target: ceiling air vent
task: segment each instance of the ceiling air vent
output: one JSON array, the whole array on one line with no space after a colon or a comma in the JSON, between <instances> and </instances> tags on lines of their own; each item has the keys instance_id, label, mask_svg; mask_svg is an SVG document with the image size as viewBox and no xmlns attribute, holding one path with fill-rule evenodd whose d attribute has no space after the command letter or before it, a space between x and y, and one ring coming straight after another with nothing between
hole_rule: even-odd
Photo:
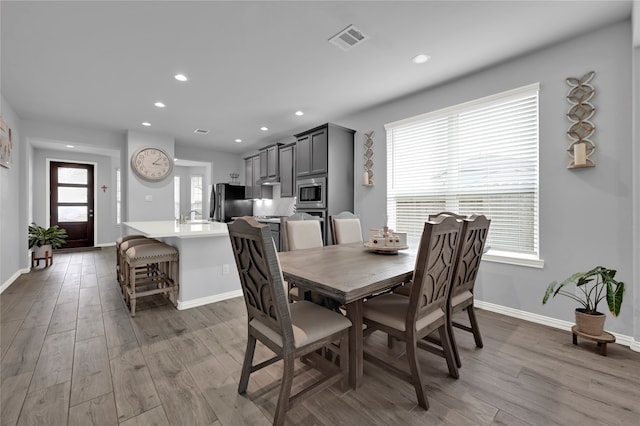
<instances>
[{"instance_id":1,"label":"ceiling air vent","mask_svg":"<svg viewBox=\"0 0 640 426\"><path fill-rule=\"evenodd\" d=\"M194 133L199 134L205 135L209 133L209 130L199 128L194 130Z\"/></svg>"},{"instance_id":2,"label":"ceiling air vent","mask_svg":"<svg viewBox=\"0 0 640 426\"><path fill-rule=\"evenodd\" d=\"M329 39L329 43L330 42L345 51L350 49L366 40L368 38L360 31L351 25L346 28L335 35Z\"/></svg>"}]
</instances>

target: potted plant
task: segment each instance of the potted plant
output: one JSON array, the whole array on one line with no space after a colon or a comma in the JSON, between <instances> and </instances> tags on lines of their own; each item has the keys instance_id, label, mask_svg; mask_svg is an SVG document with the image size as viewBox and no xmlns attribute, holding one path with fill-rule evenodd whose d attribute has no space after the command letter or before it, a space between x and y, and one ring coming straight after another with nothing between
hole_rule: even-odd
<instances>
[{"instance_id":1,"label":"potted plant","mask_svg":"<svg viewBox=\"0 0 640 426\"><path fill-rule=\"evenodd\" d=\"M60 248L65 243L68 236L66 230L56 225L48 228L43 227L33 223L28 228L28 241L29 249L34 249L34 258L45 258L45 252L47 251L51 254L53 249Z\"/></svg>"},{"instance_id":2,"label":"potted plant","mask_svg":"<svg viewBox=\"0 0 640 426\"><path fill-rule=\"evenodd\" d=\"M597 266L589 271L575 273L560 283L554 281L548 285L542 301L543 305L548 301L550 296L554 297L559 294L570 298L581 304L582 308L576 308L576 325L578 330L589 335L598 336L603 333L606 316L598 310L598 304L605 298L610 311L614 317L619 314L623 299L624 283L615 279L616 270L609 269L601 266ZM575 284L576 288L575 292L564 290L564 286Z\"/></svg>"}]
</instances>

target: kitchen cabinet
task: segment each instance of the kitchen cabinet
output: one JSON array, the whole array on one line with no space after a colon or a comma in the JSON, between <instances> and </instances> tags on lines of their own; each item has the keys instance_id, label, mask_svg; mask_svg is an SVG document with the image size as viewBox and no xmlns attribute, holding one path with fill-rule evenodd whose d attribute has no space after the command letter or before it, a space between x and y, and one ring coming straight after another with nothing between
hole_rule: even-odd
<instances>
[{"instance_id":1,"label":"kitchen cabinet","mask_svg":"<svg viewBox=\"0 0 640 426\"><path fill-rule=\"evenodd\" d=\"M328 126L322 126L321 128L317 128L302 134L296 135L297 140L296 147L296 176L303 177L318 174L322 174L327 173L328 155Z\"/></svg>"},{"instance_id":2,"label":"kitchen cabinet","mask_svg":"<svg viewBox=\"0 0 640 426\"><path fill-rule=\"evenodd\" d=\"M253 159L256 157L249 157L245 159L245 197L249 199L254 198L253 193L254 180L253 169Z\"/></svg>"},{"instance_id":3,"label":"kitchen cabinet","mask_svg":"<svg viewBox=\"0 0 640 426\"><path fill-rule=\"evenodd\" d=\"M278 148L280 144L275 144L261 149L259 153L260 161L260 173L259 175L261 179L274 178L278 176L278 165L279 161Z\"/></svg>"},{"instance_id":4,"label":"kitchen cabinet","mask_svg":"<svg viewBox=\"0 0 640 426\"><path fill-rule=\"evenodd\" d=\"M292 143L280 147L278 152L279 162L279 170L281 194L283 198L295 196L295 166L294 164L296 143Z\"/></svg>"},{"instance_id":5,"label":"kitchen cabinet","mask_svg":"<svg viewBox=\"0 0 640 426\"><path fill-rule=\"evenodd\" d=\"M259 183L260 177L260 168L261 166L260 155L257 155L245 158L245 194L246 198L258 199L265 198L272 198L272 187L268 186L263 186Z\"/></svg>"}]
</instances>

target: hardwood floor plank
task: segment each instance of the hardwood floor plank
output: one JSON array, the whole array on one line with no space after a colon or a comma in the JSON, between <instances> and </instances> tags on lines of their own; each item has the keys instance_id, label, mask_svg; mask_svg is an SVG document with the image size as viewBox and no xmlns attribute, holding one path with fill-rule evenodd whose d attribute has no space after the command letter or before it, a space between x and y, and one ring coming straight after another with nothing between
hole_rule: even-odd
<instances>
[{"instance_id":1,"label":"hardwood floor plank","mask_svg":"<svg viewBox=\"0 0 640 426\"><path fill-rule=\"evenodd\" d=\"M19 330L2 360L2 369L1 374L2 380L8 377L14 376L25 373L31 373L34 371L45 337L47 326L42 326L31 328Z\"/></svg>"},{"instance_id":2,"label":"hardwood floor plank","mask_svg":"<svg viewBox=\"0 0 640 426\"><path fill-rule=\"evenodd\" d=\"M137 342L136 336L132 327L129 312L124 310L117 310L113 311L103 311L103 319L105 330L105 335L107 342L108 348L117 347L133 342Z\"/></svg>"},{"instance_id":3,"label":"hardwood floor plank","mask_svg":"<svg viewBox=\"0 0 640 426\"><path fill-rule=\"evenodd\" d=\"M72 407L69 410L69 417L68 426L118 426L116 411L113 394L109 393L90 400Z\"/></svg>"},{"instance_id":4,"label":"hardwood floor plank","mask_svg":"<svg viewBox=\"0 0 640 426\"><path fill-rule=\"evenodd\" d=\"M71 376L73 364L75 330L65 332L56 334L49 334L45 339L33 376L29 389L29 393L50 387L57 384L66 382L71 380Z\"/></svg>"},{"instance_id":5,"label":"hardwood floor plank","mask_svg":"<svg viewBox=\"0 0 640 426\"><path fill-rule=\"evenodd\" d=\"M115 399L118 415L118 421L122 422L139 415L153 408L162 405L159 398L142 352L137 344L132 344L119 350L119 355L111 359L110 363L113 380L113 386Z\"/></svg>"},{"instance_id":6,"label":"hardwood floor plank","mask_svg":"<svg viewBox=\"0 0 640 426\"><path fill-rule=\"evenodd\" d=\"M26 399L18 421L18 426L39 426L66 425L68 418L69 396L70 382L66 382L29 394Z\"/></svg>"},{"instance_id":7,"label":"hardwood floor plank","mask_svg":"<svg viewBox=\"0 0 640 426\"><path fill-rule=\"evenodd\" d=\"M217 420L215 413L198 388L193 378L185 367L180 363L180 354L176 353L171 349L145 355L150 371L169 421L173 425L208 425Z\"/></svg>"},{"instance_id":8,"label":"hardwood floor plank","mask_svg":"<svg viewBox=\"0 0 640 426\"><path fill-rule=\"evenodd\" d=\"M97 286L93 286L95 287L83 288L81 286L79 293L79 306L83 307L95 305L100 305L100 301L99 292Z\"/></svg>"},{"instance_id":9,"label":"hardwood floor plank","mask_svg":"<svg viewBox=\"0 0 640 426\"><path fill-rule=\"evenodd\" d=\"M100 336L77 342L75 346L74 363L71 392L71 405L73 406L113 391L113 388L111 379L106 340L104 336Z\"/></svg>"},{"instance_id":10,"label":"hardwood floor plank","mask_svg":"<svg viewBox=\"0 0 640 426\"><path fill-rule=\"evenodd\" d=\"M85 271L85 267L83 265L83 274L81 278L80 289L87 288L91 288L98 287L98 283L96 274L95 273L95 268L91 268L92 272Z\"/></svg>"},{"instance_id":11,"label":"hardwood floor plank","mask_svg":"<svg viewBox=\"0 0 640 426\"><path fill-rule=\"evenodd\" d=\"M20 320L15 320L11 321L0 321L0 360L4 357L20 328L22 321Z\"/></svg>"},{"instance_id":12,"label":"hardwood floor plank","mask_svg":"<svg viewBox=\"0 0 640 426\"><path fill-rule=\"evenodd\" d=\"M3 305L0 315L0 321L5 322L14 321L18 320L22 322L28 315L35 299L33 296L13 295L6 296L2 295Z\"/></svg>"},{"instance_id":13,"label":"hardwood floor plank","mask_svg":"<svg viewBox=\"0 0 640 426\"><path fill-rule=\"evenodd\" d=\"M7 377L2 380L0 388L1 397L0 404L0 424L5 425L16 425L28 390L32 375L30 372L15 376Z\"/></svg>"},{"instance_id":14,"label":"hardwood floor plank","mask_svg":"<svg viewBox=\"0 0 640 426\"><path fill-rule=\"evenodd\" d=\"M54 334L76 329L76 324L78 307L76 303L68 303L66 304L57 304L54 309L50 324L48 329L47 334Z\"/></svg>"},{"instance_id":15,"label":"hardwood floor plank","mask_svg":"<svg viewBox=\"0 0 640 426\"><path fill-rule=\"evenodd\" d=\"M158 426L170 426L169 420L168 420L163 408L160 406L154 408L124 422L120 423L120 426L151 426L149 425Z\"/></svg>"},{"instance_id":16,"label":"hardwood floor plank","mask_svg":"<svg viewBox=\"0 0 640 426\"><path fill-rule=\"evenodd\" d=\"M25 318L21 327L22 329L36 327L49 324L56 304L56 299L50 299L48 300L37 300L32 304L29 312Z\"/></svg>"}]
</instances>

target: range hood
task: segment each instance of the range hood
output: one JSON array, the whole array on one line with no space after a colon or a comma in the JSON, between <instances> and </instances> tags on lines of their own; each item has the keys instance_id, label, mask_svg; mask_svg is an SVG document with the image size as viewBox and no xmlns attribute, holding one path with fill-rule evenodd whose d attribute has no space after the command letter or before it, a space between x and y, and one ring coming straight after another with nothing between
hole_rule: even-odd
<instances>
[{"instance_id":1,"label":"range hood","mask_svg":"<svg viewBox=\"0 0 640 426\"><path fill-rule=\"evenodd\" d=\"M270 177L262 178L258 179L257 184L262 185L275 185L280 183L280 179L279 176L274 176Z\"/></svg>"}]
</instances>

